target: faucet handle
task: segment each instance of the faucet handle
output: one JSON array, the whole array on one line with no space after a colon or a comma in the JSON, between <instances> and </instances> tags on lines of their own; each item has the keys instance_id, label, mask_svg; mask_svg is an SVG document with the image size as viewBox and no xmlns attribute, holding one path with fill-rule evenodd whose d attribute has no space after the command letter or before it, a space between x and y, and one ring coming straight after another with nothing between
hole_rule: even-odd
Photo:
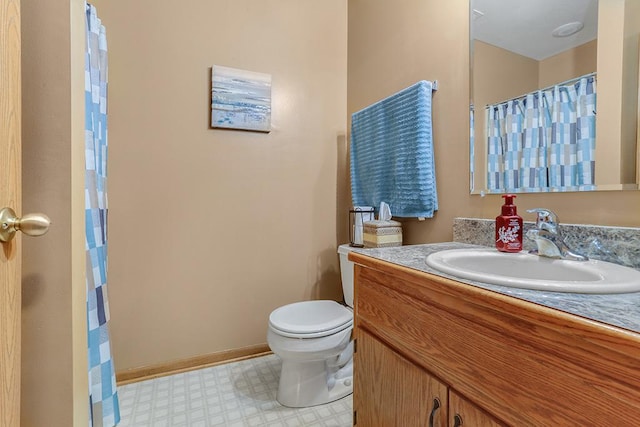
<instances>
[{"instance_id":1,"label":"faucet handle","mask_svg":"<svg viewBox=\"0 0 640 427\"><path fill-rule=\"evenodd\" d=\"M550 231L556 233L559 220L557 215L553 212L547 209L541 208L536 208L527 210L528 213L537 213L536 228Z\"/></svg>"}]
</instances>

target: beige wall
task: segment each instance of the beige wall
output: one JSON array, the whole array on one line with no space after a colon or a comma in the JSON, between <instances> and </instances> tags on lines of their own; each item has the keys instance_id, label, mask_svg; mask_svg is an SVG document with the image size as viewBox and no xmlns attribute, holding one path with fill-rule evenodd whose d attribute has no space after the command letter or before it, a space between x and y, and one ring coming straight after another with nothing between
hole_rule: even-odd
<instances>
[{"instance_id":1,"label":"beige wall","mask_svg":"<svg viewBox=\"0 0 640 427\"><path fill-rule=\"evenodd\" d=\"M539 61L539 78L538 87L542 88L556 84L576 77L595 72L597 68L597 40L593 40L566 51Z\"/></svg>"},{"instance_id":2,"label":"beige wall","mask_svg":"<svg viewBox=\"0 0 640 427\"><path fill-rule=\"evenodd\" d=\"M596 184L600 187L607 184L636 182L635 153L637 149L637 127L638 89L638 35L640 28L638 21L640 3L635 0L610 0L599 2L599 21L606 23L605 30L599 29L598 40L598 110L596 134L596 157L607 168L600 168L596 175ZM607 140L607 144L600 143Z\"/></svg>"},{"instance_id":3,"label":"beige wall","mask_svg":"<svg viewBox=\"0 0 640 427\"><path fill-rule=\"evenodd\" d=\"M464 210L469 186L468 171L468 143L469 73L468 10L466 1L437 1L409 0L398 2L383 0L349 0L349 45L347 109L350 114L420 80L438 80L438 91L433 94L433 128L435 148L435 159L440 209L433 218L420 222L413 220L403 221L404 243L451 240L451 225L454 216L459 216Z\"/></svg>"},{"instance_id":4,"label":"beige wall","mask_svg":"<svg viewBox=\"0 0 640 427\"><path fill-rule=\"evenodd\" d=\"M24 238L23 261L22 342L22 403L21 425L26 427L87 425L88 413L86 330L86 302L84 271L84 91L84 3L79 0L61 0L46 2L22 0L23 133L23 212L44 212L52 218L52 224L49 233L36 239Z\"/></svg>"},{"instance_id":5,"label":"beige wall","mask_svg":"<svg viewBox=\"0 0 640 427\"><path fill-rule=\"evenodd\" d=\"M539 82L540 62L536 60L474 39L473 45L474 103L479 107L504 101L508 99L522 95L535 90L540 87Z\"/></svg>"},{"instance_id":6,"label":"beige wall","mask_svg":"<svg viewBox=\"0 0 640 427\"><path fill-rule=\"evenodd\" d=\"M200 0L178 7L172 2L143 1L121 2L93 1L106 27L109 45L109 145L109 274L111 325L115 362L117 371L265 343L269 312L278 306L300 300L324 297L341 299L338 264L336 222L338 161L344 164L346 119L346 3L342 0ZM272 130L270 134L210 129L210 67L215 64L272 74Z\"/></svg>"},{"instance_id":7,"label":"beige wall","mask_svg":"<svg viewBox=\"0 0 640 427\"><path fill-rule=\"evenodd\" d=\"M440 210L434 218L423 222L408 220L404 222L404 235L406 243L416 243L446 241L452 238L451 226L453 218L458 216L492 218L499 214L501 199L498 195L482 197L468 194L468 113L469 91L468 24L468 0L444 0L391 2L380 0L349 0L348 114L421 79L438 79L440 86L433 99L433 113L436 167ZM542 205L554 210L563 222L629 226L640 226L640 192L604 192L548 194L521 194L517 199L520 212L525 219L532 219L524 210Z\"/></svg>"},{"instance_id":8,"label":"beige wall","mask_svg":"<svg viewBox=\"0 0 640 427\"><path fill-rule=\"evenodd\" d=\"M639 106L639 99L638 95L639 85L640 21L640 2L633 0L625 0L624 40L623 75L622 108L624 119L623 124L621 153L622 159L621 168L622 182L633 182L637 175L638 166L634 161L638 154L638 145L637 130L638 126L637 117Z\"/></svg>"},{"instance_id":9,"label":"beige wall","mask_svg":"<svg viewBox=\"0 0 640 427\"><path fill-rule=\"evenodd\" d=\"M561 53L538 61L474 39L473 46L473 51L474 94L474 100L478 106L498 102L567 80L596 71L597 64L597 39Z\"/></svg>"}]
</instances>

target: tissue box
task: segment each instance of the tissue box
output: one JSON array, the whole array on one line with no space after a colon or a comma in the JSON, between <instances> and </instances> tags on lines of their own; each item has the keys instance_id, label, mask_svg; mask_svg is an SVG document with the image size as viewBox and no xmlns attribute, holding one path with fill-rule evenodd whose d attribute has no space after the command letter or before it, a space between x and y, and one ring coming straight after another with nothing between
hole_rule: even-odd
<instances>
[{"instance_id":1,"label":"tissue box","mask_svg":"<svg viewBox=\"0 0 640 427\"><path fill-rule=\"evenodd\" d=\"M367 221L363 223L363 242L365 248L374 248L400 246L402 245L402 232L401 223L393 220L375 220L373 221Z\"/></svg>"}]
</instances>

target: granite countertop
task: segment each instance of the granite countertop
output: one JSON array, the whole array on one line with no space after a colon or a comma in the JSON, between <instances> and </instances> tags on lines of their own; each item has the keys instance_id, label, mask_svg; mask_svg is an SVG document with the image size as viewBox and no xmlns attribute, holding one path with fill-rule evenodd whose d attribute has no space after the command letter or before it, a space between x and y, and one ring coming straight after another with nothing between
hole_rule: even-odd
<instances>
[{"instance_id":1,"label":"granite countertop","mask_svg":"<svg viewBox=\"0 0 640 427\"><path fill-rule=\"evenodd\" d=\"M472 285L569 313L600 322L640 333L640 292L619 294L587 294L552 292L514 288L484 283L455 277L433 269L426 264L426 258L430 253L451 249L484 247L465 243L449 242L443 243L413 245L385 248L364 249L354 248L354 251L377 259Z\"/></svg>"}]
</instances>

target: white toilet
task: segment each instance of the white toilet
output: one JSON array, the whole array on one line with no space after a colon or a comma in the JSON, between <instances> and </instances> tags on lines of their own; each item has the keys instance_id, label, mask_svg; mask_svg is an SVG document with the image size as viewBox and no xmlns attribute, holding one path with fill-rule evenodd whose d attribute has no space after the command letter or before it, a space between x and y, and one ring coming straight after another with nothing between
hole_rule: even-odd
<instances>
[{"instance_id":1,"label":"white toilet","mask_svg":"<svg viewBox=\"0 0 640 427\"><path fill-rule=\"evenodd\" d=\"M351 336L353 325L353 263L347 260L347 255L353 249L347 244L338 247L344 298L348 308L332 300L322 300L298 302L277 308L270 314L267 341L272 351L282 359L282 368L277 395L278 402L287 407L307 407L327 403L351 394L353 389L353 369L352 365L353 347Z\"/></svg>"}]
</instances>

